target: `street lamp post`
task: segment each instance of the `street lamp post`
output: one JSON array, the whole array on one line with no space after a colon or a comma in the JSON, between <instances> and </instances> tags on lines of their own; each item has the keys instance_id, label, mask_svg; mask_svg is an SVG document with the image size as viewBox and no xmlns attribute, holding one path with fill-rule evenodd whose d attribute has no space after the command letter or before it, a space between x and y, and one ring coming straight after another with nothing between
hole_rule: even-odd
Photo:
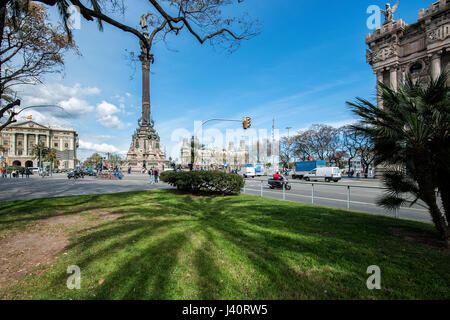
<instances>
[{"instance_id":1,"label":"street lamp post","mask_svg":"<svg viewBox=\"0 0 450 320\"><path fill-rule=\"evenodd\" d=\"M287 139L288 145L288 168L286 169L290 169L290 149L291 145L290 136L290 129L292 129L292 127L286 127L286 128L288 131L288 141Z\"/></svg>"}]
</instances>

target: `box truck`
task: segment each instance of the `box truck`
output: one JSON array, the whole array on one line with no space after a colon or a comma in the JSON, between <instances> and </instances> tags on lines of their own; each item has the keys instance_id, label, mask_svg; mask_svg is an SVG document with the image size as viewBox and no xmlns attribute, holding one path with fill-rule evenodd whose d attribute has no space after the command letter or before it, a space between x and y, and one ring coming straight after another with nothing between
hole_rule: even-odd
<instances>
[{"instance_id":1,"label":"box truck","mask_svg":"<svg viewBox=\"0 0 450 320\"><path fill-rule=\"evenodd\" d=\"M303 179L304 176L313 170L317 168L324 167L326 167L326 161L324 160L316 160L314 161L304 161L296 162L294 167L294 171L292 175L293 180L294 179Z\"/></svg>"},{"instance_id":2,"label":"box truck","mask_svg":"<svg viewBox=\"0 0 450 320\"><path fill-rule=\"evenodd\" d=\"M247 164L243 167L246 168L253 168L256 177L257 176L263 176L267 175L264 164L257 163L255 164Z\"/></svg>"}]
</instances>

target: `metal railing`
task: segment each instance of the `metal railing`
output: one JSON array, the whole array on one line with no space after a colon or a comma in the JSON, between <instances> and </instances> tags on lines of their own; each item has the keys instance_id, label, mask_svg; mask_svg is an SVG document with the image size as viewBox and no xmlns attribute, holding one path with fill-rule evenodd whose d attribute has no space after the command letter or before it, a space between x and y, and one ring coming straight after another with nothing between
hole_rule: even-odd
<instances>
[{"instance_id":1,"label":"metal railing","mask_svg":"<svg viewBox=\"0 0 450 320\"><path fill-rule=\"evenodd\" d=\"M375 203L352 201L352 188L358 189L386 190L389 188L378 186L350 185L348 184L338 184L318 182L305 182L289 181L290 186L300 185L307 186L311 186L311 195L309 196L292 193L293 192L288 193L283 183L282 191L268 190L263 187L268 184L266 180L259 180L259 189L255 189L250 186L244 185L243 194L247 193L247 191L251 191L259 193L259 196L263 197L265 193L270 193L279 195L281 194L282 200L286 200L287 194L290 197L304 197L311 198L311 204L317 204L316 186L325 186L335 188L344 188L346 191L346 199L320 198L329 201L346 202L346 209L350 211L352 203L362 205L369 205L377 207L379 206ZM394 209L395 218L400 218L400 209L412 209L408 207L398 207ZM246 179L246 183L251 182L258 184L258 180L250 179ZM414 208L412 210L427 212L427 210Z\"/></svg>"}]
</instances>

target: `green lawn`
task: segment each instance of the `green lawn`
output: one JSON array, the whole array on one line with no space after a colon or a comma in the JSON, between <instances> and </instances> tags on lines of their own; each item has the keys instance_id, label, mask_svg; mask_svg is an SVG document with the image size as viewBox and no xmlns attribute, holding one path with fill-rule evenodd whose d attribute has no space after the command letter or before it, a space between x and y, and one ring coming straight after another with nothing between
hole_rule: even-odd
<instances>
[{"instance_id":1,"label":"green lawn","mask_svg":"<svg viewBox=\"0 0 450 320\"><path fill-rule=\"evenodd\" d=\"M64 232L69 236L70 244L57 257L52 266L38 267L22 277L14 286L0 289L0 298L9 299L240 299L450 299L450 253L394 234L391 230L399 230L407 234L416 234L425 239L434 237L433 225L366 214L242 195L233 197L192 197L162 190L154 191L68 197L6 202L0 203L0 242L20 232L25 232L44 219L57 214L65 216L82 215L84 223L67 227ZM382 271L381 290L368 290L366 286L366 268L371 265L378 265ZM66 286L67 275L66 270L69 265L78 265L81 269L81 290L68 290ZM95 217L96 212L119 213L120 217L114 220L102 220Z\"/></svg>"}]
</instances>

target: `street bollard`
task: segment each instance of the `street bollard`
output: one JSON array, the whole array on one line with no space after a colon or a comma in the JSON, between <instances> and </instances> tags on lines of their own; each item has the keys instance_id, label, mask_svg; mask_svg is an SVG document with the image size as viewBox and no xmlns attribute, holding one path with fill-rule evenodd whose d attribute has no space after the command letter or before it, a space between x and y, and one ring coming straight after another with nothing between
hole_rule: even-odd
<instances>
[{"instance_id":1,"label":"street bollard","mask_svg":"<svg viewBox=\"0 0 450 320\"><path fill-rule=\"evenodd\" d=\"M347 210L350 210L350 187L348 184L347 189Z\"/></svg>"},{"instance_id":2,"label":"street bollard","mask_svg":"<svg viewBox=\"0 0 450 320\"><path fill-rule=\"evenodd\" d=\"M399 207L396 207L395 210L395 217L398 218L399 218ZM396 197L398 197L398 194L396 194Z\"/></svg>"},{"instance_id":3,"label":"street bollard","mask_svg":"<svg viewBox=\"0 0 450 320\"><path fill-rule=\"evenodd\" d=\"M312 204L314 204L314 184L312 184Z\"/></svg>"},{"instance_id":4,"label":"street bollard","mask_svg":"<svg viewBox=\"0 0 450 320\"><path fill-rule=\"evenodd\" d=\"M263 182L261 179L260 190L260 196L263 197Z\"/></svg>"},{"instance_id":5,"label":"street bollard","mask_svg":"<svg viewBox=\"0 0 450 320\"><path fill-rule=\"evenodd\" d=\"M283 183L283 200L286 200L285 193L285 183Z\"/></svg>"}]
</instances>

